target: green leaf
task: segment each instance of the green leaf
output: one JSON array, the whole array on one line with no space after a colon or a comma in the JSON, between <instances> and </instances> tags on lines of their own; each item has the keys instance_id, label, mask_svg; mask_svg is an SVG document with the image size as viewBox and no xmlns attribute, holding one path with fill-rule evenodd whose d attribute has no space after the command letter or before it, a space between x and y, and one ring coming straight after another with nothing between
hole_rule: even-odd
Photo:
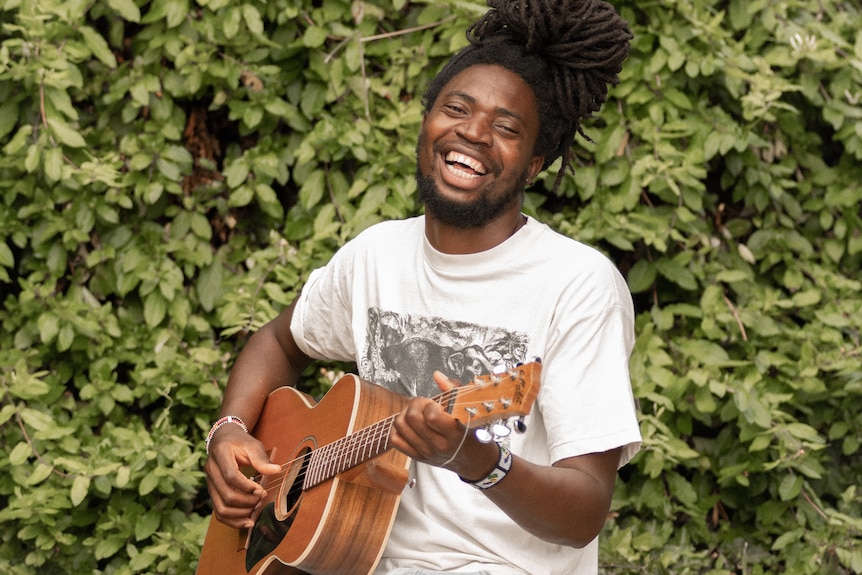
<instances>
[{"instance_id":1,"label":"green leaf","mask_svg":"<svg viewBox=\"0 0 862 575\"><path fill-rule=\"evenodd\" d=\"M154 509L148 511L139 517L135 524L135 540L140 541L146 539L155 533L159 527L161 522L161 513L158 509Z\"/></svg>"},{"instance_id":2,"label":"green leaf","mask_svg":"<svg viewBox=\"0 0 862 575\"><path fill-rule=\"evenodd\" d=\"M232 188L236 188L245 182L250 172L248 164L244 159L237 159L229 164L223 171L228 187Z\"/></svg>"},{"instance_id":3,"label":"green leaf","mask_svg":"<svg viewBox=\"0 0 862 575\"><path fill-rule=\"evenodd\" d=\"M129 467L123 464L117 471L115 482L116 487L121 489L127 486L129 482L131 474L131 471Z\"/></svg>"},{"instance_id":4,"label":"green leaf","mask_svg":"<svg viewBox=\"0 0 862 575\"><path fill-rule=\"evenodd\" d=\"M125 545L125 538L121 535L112 535L105 538L100 538L94 549L94 556L98 559L104 559L115 556Z\"/></svg>"},{"instance_id":5,"label":"green leaf","mask_svg":"<svg viewBox=\"0 0 862 575\"><path fill-rule=\"evenodd\" d=\"M14 255L8 245L4 242L0 242L0 266L8 268L12 268L15 264Z\"/></svg>"},{"instance_id":6,"label":"green leaf","mask_svg":"<svg viewBox=\"0 0 862 575\"><path fill-rule=\"evenodd\" d=\"M91 480L88 476L79 475L74 478L71 489L70 495L71 501L73 506L77 506L82 503L88 494L90 486Z\"/></svg>"},{"instance_id":7,"label":"green leaf","mask_svg":"<svg viewBox=\"0 0 862 575\"><path fill-rule=\"evenodd\" d=\"M41 342L47 343L53 340L59 332L60 324L59 319L55 313L49 312L40 315L37 321Z\"/></svg>"},{"instance_id":8,"label":"green leaf","mask_svg":"<svg viewBox=\"0 0 862 575\"><path fill-rule=\"evenodd\" d=\"M117 64L116 59L113 54L104 38L91 28L87 26L81 26L79 30L83 37L86 44L98 59L110 68L116 68Z\"/></svg>"},{"instance_id":9,"label":"green leaf","mask_svg":"<svg viewBox=\"0 0 862 575\"><path fill-rule=\"evenodd\" d=\"M325 190L325 173L321 170L314 170L303 184L300 190L300 200L304 208L309 210L318 205L323 197Z\"/></svg>"},{"instance_id":10,"label":"green leaf","mask_svg":"<svg viewBox=\"0 0 862 575\"><path fill-rule=\"evenodd\" d=\"M250 31L256 36L263 36L264 28L263 21L259 12L256 7L250 4L243 4L242 9L243 17Z\"/></svg>"},{"instance_id":11,"label":"green leaf","mask_svg":"<svg viewBox=\"0 0 862 575\"><path fill-rule=\"evenodd\" d=\"M75 339L75 331L73 326L69 324L62 324L59 330L57 340L57 347L58 351L66 351L70 349Z\"/></svg>"},{"instance_id":12,"label":"green leaf","mask_svg":"<svg viewBox=\"0 0 862 575\"><path fill-rule=\"evenodd\" d=\"M214 309L216 302L223 292L223 264L221 258L217 257L212 264L203 269L199 275L197 283L198 297L201 304L206 311L210 311Z\"/></svg>"},{"instance_id":13,"label":"green leaf","mask_svg":"<svg viewBox=\"0 0 862 575\"><path fill-rule=\"evenodd\" d=\"M13 137L4 147L3 150L4 154L11 156L18 154L29 142L29 138L33 131L33 126L29 124L25 124L20 127Z\"/></svg>"},{"instance_id":14,"label":"green leaf","mask_svg":"<svg viewBox=\"0 0 862 575\"><path fill-rule=\"evenodd\" d=\"M53 147L44 152L44 161L43 165L46 178L49 182L58 182L62 177L62 171L64 163L63 152L61 148L57 147Z\"/></svg>"},{"instance_id":15,"label":"green leaf","mask_svg":"<svg viewBox=\"0 0 862 575\"><path fill-rule=\"evenodd\" d=\"M650 289L655 281L656 274L656 270L654 265L646 259L642 259L637 261L634 266L630 269L627 278L629 289L634 293L641 293Z\"/></svg>"},{"instance_id":16,"label":"green leaf","mask_svg":"<svg viewBox=\"0 0 862 575\"><path fill-rule=\"evenodd\" d=\"M327 38L327 32L324 28L316 26L310 26L303 36L303 44L308 48L318 48L323 45Z\"/></svg>"},{"instance_id":17,"label":"green leaf","mask_svg":"<svg viewBox=\"0 0 862 575\"><path fill-rule=\"evenodd\" d=\"M28 486L33 486L37 485L49 477L53 471L53 467L40 462L34 466L33 472L27 477L25 484Z\"/></svg>"},{"instance_id":18,"label":"green leaf","mask_svg":"<svg viewBox=\"0 0 862 575\"><path fill-rule=\"evenodd\" d=\"M189 5L188 0L169 0L166 15L166 20L168 28L173 28L179 26L189 15Z\"/></svg>"},{"instance_id":19,"label":"green leaf","mask_svg":"<svg viewBox=\"0 0 862 575\"><path fill-rule=\"evenodd\" d=\"M160 291L156 290L147 295L144 301L144 319L148 327L155 327L163 321L167 312L167 301Z\"/></svg>"},{"instance_id":20,"label":"green leaf","mask_svg":"<svg viewBox=\"0 0 862 575\"><path fill-rule=\"evenodd\" d=\"M54 135L61 143L74 148L82 148L86 146L86 142L80 133L63 121L56 118L48 118L48 124Z\"/></svg>"},{"instance_id":21,"label":"green leaf","mask_svg":"<svg viewBox=\"0 0 862 575\"><path fill-rule=\"evenodd\" d=\"M139 485L138 490L140 496L145 496L152 492L159 484L159 478L155 472L151 471L144 476Z\"/></svg>"},{"instance_id":22,"label":"green leaf","mask_svg":"<svg viewBox=\"0 0 862 575\"><path fill-rule=\"evenodd\" d=\"M108 5L113 9L119 13L122 18L129 22L138 23L141 21L141 14L140 9L134 1L135 0L108 0Z\"/></svg>"},{"instance_id":23,"label":"green leaf","mask_svg":"<svg viewBox=\"0 0 862 575\"><path fill-rule=\"evenodd\" d=\"M692 361L705 365L723 365L729 360L729 356L725 348L713 342L701 339L679 341L679 346L683 353Z\"/></svg>"},{"instance_id":24,"label":"green leaf","mask_svg":"<svg viewBox=\"0 0 862 575\"><path fill-rule=\"evenodd\" d=\"M697 281L693 273L684 265L675 259L668 259L664 258L655 262L655 266L659 273L667 279L687 290L693 291L697 289Z\"/></svg>"},{"instance_id":25,"label":"green leaf","mask_svg":"<svg viewBox=\"0 0 862 575\"><path fill-rule=\"evenodd\" d=\"M782 534L777 538L775 540L771 547L771 551L780 551L784 549L788 546L798 544L803 538L805 531L804 529L797 529Z\"/></svg>"},{"instance_id":26,"label":"green leaf","mask_svg":"<svg viewBox=\"0 0 862 575\"><path fill-rule=\"evenodd\" d=\"M240 8L234 6L229 9L221 21L223 33L227 39L232 39L237 35L243 16Z\"/></svg>"},{"instance_id":27,"label":"green leaf","mask_svg":"<svg viewBox=\"0 0 862 575\"><path fill-rule=\"evenodd\" d=\"M28 147L27 154L23 166L27 173L34 173L41 161L41 150L39 146L35 144Z\"/></svg>"},{"instance_id":28,"label":"green leaf","mask_svg":"<svg viewBox=\"0 0 862 575\"><path fill-rule=\"evenodd\" d=\"M18 112L19 114L18 104L15 100L11 100L0 105L0 139L2 139L13 130L18 121Z\"/></svg>"},{"instance_id":29,"label":"green leaf","mask_svg":"<svg viewBox=\"0 0 862 575\"><path fill-rule=\"evenodd\" d=\"M25 464L33 453L32 448L29 443L22 441L15 445L15 446L9 454L9 463L14 466Z\"/></svg>"},{"instance_id":30,"label":"green leaf","mask_svg":"<svg viewBox=\"0 0 862 575\"><path fill-rule=\"evenodd\" d=\"M798 475L787 473L781 481L779 487L779 495L782 501L789 501L797 497L801 492L804 481L802 477Z\"/></svg>"}]
</instances>

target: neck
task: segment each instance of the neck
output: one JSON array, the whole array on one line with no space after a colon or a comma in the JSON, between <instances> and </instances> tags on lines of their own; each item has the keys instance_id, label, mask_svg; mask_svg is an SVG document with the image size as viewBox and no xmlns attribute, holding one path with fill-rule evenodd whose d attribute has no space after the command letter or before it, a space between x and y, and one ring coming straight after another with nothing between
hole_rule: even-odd
<instances>
[{"instance_id":1,"label":"neck","mask_svg":"<svg viewBox=\"0 0 862 575\"><path fill-rule=\"evenodd\" d=\"M469 228L459 228L444 223L437 219L431 213L426 213L425 220L425 234L431 245L440 252L455 255L477 253L491 249L502 243L513 235L526 223L526 217L519 212L513 213L508 213L481 227Z\"/></svg>"}]
</instances>

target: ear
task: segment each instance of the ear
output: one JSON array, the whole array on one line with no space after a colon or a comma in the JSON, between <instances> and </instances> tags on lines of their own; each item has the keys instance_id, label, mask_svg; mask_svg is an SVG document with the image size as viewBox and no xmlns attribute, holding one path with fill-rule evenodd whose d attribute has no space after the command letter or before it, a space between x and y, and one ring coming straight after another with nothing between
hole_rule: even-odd
<instances>
[{"instance_id":1,"label":"ear","mask_svg":"<svg viewBox=\"0 0 862 575\"><path fill-rule=\"evenodd\" d=\"M531 160L528 171L529 177L529 181L532 182L535 178L541 171L544 164L544 156L534 156Z\"/></svg>"}]
</instances>

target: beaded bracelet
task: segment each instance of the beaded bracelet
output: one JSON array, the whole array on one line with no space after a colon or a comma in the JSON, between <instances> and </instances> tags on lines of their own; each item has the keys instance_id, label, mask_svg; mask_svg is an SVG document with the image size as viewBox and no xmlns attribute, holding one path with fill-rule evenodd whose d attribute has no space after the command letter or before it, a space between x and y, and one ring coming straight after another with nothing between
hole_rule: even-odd
<instances>
[{"instance_id":1,"label":"beaded bracelet","mask_svg":"<svg viewBox=\"0 0 862 575\"><path fill-rule=\"evenodd\" d=\"M498 443L499 453L499 458L495 467L486 477L474 482L461 477L461 480L481 490L486 490L496 485L506 477L511 468L513 459L511 452L507 447Z\"/></svg>"},{"instance_id":2,"label":"beaded bracelet","mask_svg":"<svg viewBox=\"0 0 862 575\"><path fill-rule=\"evenodd\" d=\"M231 423L238 425L242 428L244 432L248 433L248 428L241 418L229 415L221 418L216 421L211 428L205 440L206 450L206 454L209 455L209 446L216 431L224 425Z\"/></svg>"}]
</instances>

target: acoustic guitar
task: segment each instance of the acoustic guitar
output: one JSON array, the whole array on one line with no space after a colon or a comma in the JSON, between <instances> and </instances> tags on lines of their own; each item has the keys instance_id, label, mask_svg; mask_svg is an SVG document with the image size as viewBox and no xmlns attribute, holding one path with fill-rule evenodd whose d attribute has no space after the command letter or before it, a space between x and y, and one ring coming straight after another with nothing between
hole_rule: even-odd
<instances>
[{"instance_id":1,"label":"acoustic guitar","mask_svg":"<svg viewBox=\"0 0 862 575\"><path fill-rule=\"evenodd\" d=\"M374 572L393 524L401 492L408 481L409 458L392 448L389 443L391 427L408 398L349 374L338 380L319 402L290 386L271 392L252 434L265 445L272 461L282 466L279 474L256 478L268 492L254 515L255 526L250 529L234 529L211 517L196 575L362 575ZM468 428L490 426L495 420L528 415L538 392L541 364L537 361L498 375L481 376L473 382L432 398Z\"/></svg>"}]
</instances>

